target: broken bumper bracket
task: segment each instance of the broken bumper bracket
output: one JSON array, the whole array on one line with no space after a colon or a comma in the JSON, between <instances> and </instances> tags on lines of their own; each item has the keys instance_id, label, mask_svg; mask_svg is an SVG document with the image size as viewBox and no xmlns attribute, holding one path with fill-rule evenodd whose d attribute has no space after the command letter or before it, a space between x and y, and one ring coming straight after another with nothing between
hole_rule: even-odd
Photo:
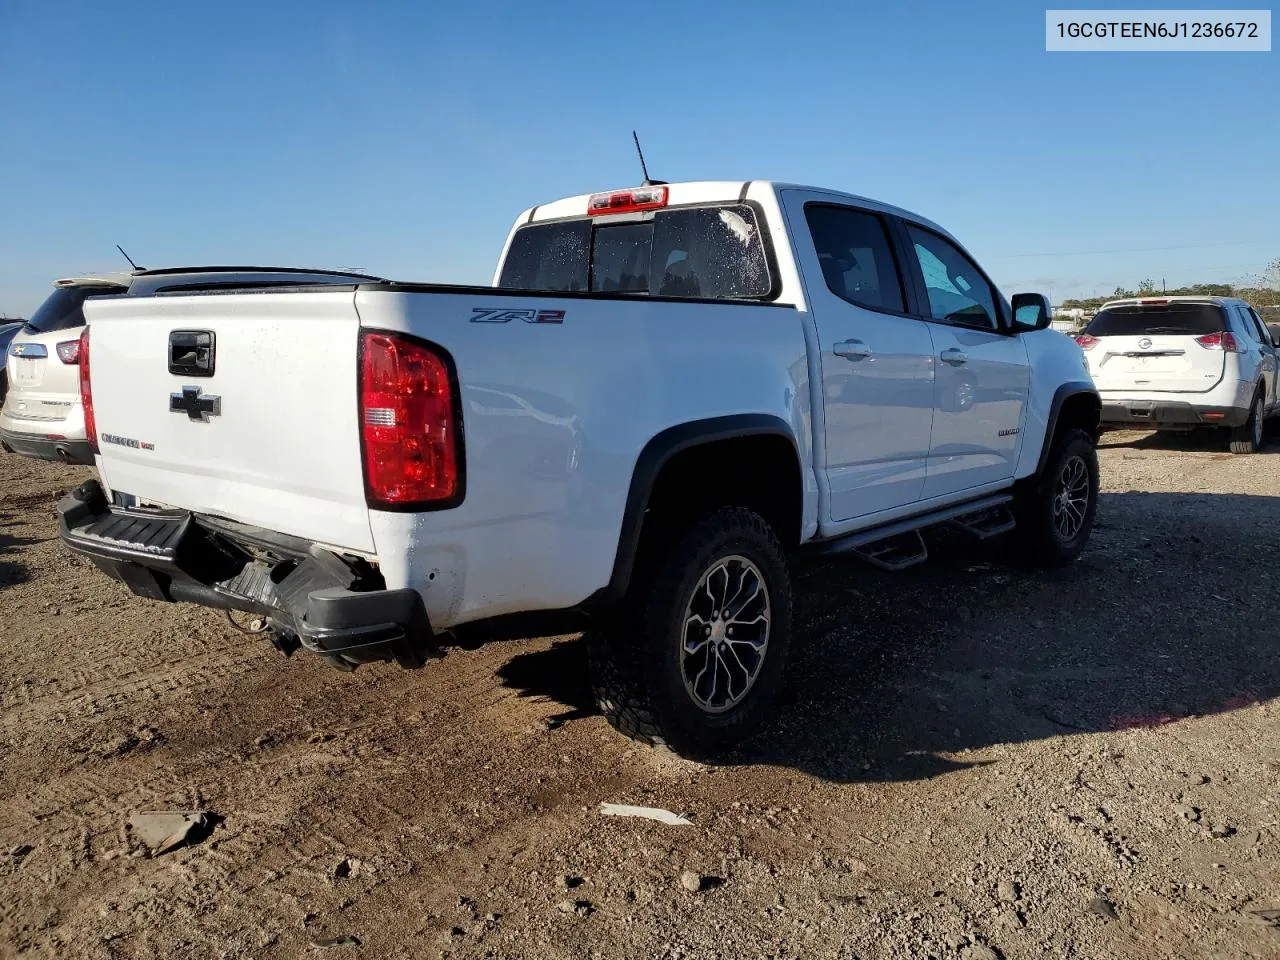
<instances>
[{"instance_id":1,"label":"broken bumper bracket","mask_svg":"<svg viewBox=\"0 0 1280 960\"><path fill-rule=\"evenodd\" d=\"M102 571L126 584L136 594L153 600L190 602L214 608L244 612L263 617L276 629L295 634L303 648L345 666L376 660L394 660L406 667L418 667L437 652L421 595L414 589L372 589L350 568L314 547L298 556L270 562L256 558L224 530L202 526L198 517L186 511L125 508L109 504L99 483L92 479L69 493L58 504L60 539L73 551L91 559Z\"/></svg>"}]
</instances>

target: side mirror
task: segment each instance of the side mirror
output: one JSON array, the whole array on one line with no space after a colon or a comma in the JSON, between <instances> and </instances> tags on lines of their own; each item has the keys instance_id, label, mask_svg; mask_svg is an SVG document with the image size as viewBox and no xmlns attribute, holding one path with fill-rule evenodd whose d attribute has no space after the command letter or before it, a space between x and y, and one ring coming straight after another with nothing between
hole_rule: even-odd
<instances>
[{"instance_id":1,"label":"side mirror","mask_svg":"<svg viewBox=\"0 0 1280 960\"><path fill-rule=\"evenodd\" d=\"M1020 293L1014 295L1011 302L1014 318L1014 329L1019 332L1039 330L1047 328L1051 320L1051 306L1048 300L1042 293Z\"/></svg>"},{"instance_id":2,"label":"side mirror","mask_svg":"<svg viewBox=\"0 0 1280 960\"><path fill-rule=\"evenodd\" d=\"M1274 347L1280 348L1280 324L1268 324L1267 327Z\"/></svg>"}]
</instances>

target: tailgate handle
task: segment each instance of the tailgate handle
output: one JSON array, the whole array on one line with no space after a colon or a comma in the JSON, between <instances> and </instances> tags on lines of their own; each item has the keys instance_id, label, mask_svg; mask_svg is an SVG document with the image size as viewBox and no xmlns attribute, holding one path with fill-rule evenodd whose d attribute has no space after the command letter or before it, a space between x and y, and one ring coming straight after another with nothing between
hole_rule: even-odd
<instances>
[{"instance_id":1,"label":"tailgate handle","mask_svg":"<svg viewBox=\"0 0 1280 960\"><path fill-rule=\"evenodd\" d=\"M169 334L168 349L168 371L172 374L185 377L213 377L215 369L215 334L211 331L189 330L174 330Z\"/></svg>"}]
</instances>

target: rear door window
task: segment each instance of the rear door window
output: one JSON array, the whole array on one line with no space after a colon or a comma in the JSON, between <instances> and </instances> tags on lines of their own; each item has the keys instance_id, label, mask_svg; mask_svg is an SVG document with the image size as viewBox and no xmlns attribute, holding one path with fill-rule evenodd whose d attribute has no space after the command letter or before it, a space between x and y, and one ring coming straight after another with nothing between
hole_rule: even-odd
<instances>
[{"instance_id":1,"label":"rear door window","mask_svg":"<svg viewBox=\"0 0 1280 960\"><path fill-rule=\"evenodd\" d=\"M809 204L805 208L806 218L827 286L837 296L851 303L876 310L898 313L905 312L903 287L884 222L878 215L846 207Z\"/></svg>"},{"instance_id":2,"label":"rear door window","mask_svg":"<svg viewBox=\"0 0 1280 960\"><path fill-rule=\"evenodd\" d=\"M1123 336L1138 336L1151 334L1201 336L1226 330L1225 316L1218 305L1210 303L1171 303L1163 305L1140 305L1111 307L1100 311L1086 327L1084 333L1094 337Z\"/></svg>"},{"instance_id":3,"label":"rear door window","mask_svg":"<svg viewBox=\"0 0 1280 960\"><path fill-rule=\"evenodd\" d=\"M46 299L26 323L26 331L32 333L48 333L71 329L85 325L83 310L84 301L91 295L106 295L124 292L124 287L96 286L65 286L56 288Z\"/></svg>"},{"instance_id":4,"label":"rear door window","mask_svg":"<svg viewBox=\"0 0 1280 960\"><path fill-rule=\"evenodd\" d=\"M580 291L641 294L709 299L764 299L773 292L773 283L759 223L751 206L744 204L681 208L657 211L651 218L636 222L593 223L587 219L521 227L516 233L499 278L499 287L551 292Z\"/></svg>"}]
</instances>

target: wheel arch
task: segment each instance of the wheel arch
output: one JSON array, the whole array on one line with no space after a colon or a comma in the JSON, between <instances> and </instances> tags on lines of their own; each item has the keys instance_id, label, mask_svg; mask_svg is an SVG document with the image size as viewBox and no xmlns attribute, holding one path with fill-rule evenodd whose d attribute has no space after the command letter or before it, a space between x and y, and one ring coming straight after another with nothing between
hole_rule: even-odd
<instances>
[{"instance_id":1,"label":"wheel arch","mask_svg":"<svg viewBox=\"0 0 1280 960\"><path fill-rule=\"evenodd\" d=\"M737 462L767 453L751 483L726 488L723 500L705 497L706 485L694 490L688 502L692 510L703 501L752 506L764 514L786 548L799 542L803 508L803 481L802 464L796 439L786 421L771 414L737 414L682 423L659 432L643 446L633 470L609 583L591 596L584 605L589 609L613 604L623 599L634 574L648 528L652 528L651 510L657 504L669 503L672 484L696 471L702 462L719 455ZM784 486L777 500L761 500L761 493L776 493L779 483Z\"/></svg>"},{"instance_id":2,"label":"wheel arch","mask_svg":"<svg viewBox=\"0 0 1280 960\"><path fill-rule=\"evenodd\" d=\"M1061 428L1080 428L1092 435L1097 429L1101 415L1101 399L1094 385L1083 381L1072 381L1059 385L1052 399L1043 440L1034 474L1038 476L1045 467L1055 438Z\"/></svg>"}]
</instances>

